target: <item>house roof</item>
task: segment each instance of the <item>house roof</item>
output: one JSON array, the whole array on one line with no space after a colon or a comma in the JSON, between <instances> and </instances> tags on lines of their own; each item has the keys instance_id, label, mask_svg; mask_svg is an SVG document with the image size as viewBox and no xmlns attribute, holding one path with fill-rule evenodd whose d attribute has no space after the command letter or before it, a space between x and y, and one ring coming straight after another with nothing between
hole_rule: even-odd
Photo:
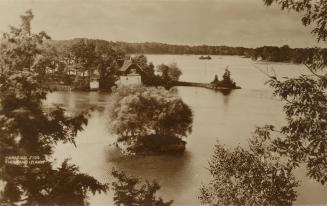
<instances>
[{"instance_id":1,"label":"house roof","mask_svg":"<svg viewBox=\"0 0 327 206\"><path fill-rule=\"evenodd\" d=\"M125 60L122 65L119 69L119 71L125 71L133 64L131 60Z\"/></svg>"},{"instance_id":2,"label":"house roof","mask_svg":"<svg viewBox=\"0 0 327 206\"><path fill-rule=\"evenodd\" d=\"M139 65L132 62L132 60L124 60L124 61L119 69L119 71L124 72L126 72L130 67L134 65L135 66L140 70L138 71L142 71L142 70Z\"/></svg>"}]
</instances>

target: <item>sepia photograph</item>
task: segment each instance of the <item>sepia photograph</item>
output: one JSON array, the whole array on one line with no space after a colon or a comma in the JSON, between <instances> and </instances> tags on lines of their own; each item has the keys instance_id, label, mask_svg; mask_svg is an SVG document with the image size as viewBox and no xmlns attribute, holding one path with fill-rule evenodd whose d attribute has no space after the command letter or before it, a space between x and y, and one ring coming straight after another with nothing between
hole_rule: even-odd
<instances>
[{"instance_id":1,"label":"sepia photograph","mask_svg":"<svg viewBox=\"0 0 327 206\"><path fill-rule=\"evenodd\" d=\"M327 205L327 0L0 0L0 206L221 206L225 205L250 206Z\"/></svg>"}]
</instances>

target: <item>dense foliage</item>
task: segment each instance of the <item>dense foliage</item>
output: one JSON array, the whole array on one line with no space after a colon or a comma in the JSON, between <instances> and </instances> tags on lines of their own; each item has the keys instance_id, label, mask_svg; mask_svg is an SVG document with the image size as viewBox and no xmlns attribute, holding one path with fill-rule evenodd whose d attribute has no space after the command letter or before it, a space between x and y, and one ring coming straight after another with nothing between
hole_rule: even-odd
<instances>
[{"instance_id":1,"label":"dense foliage","mask_svg":"<svg viewBox=\"0 0 327 206\"><path fill-rule=\"evenodd\" d=\"M279 129L269 125L257 129L255 135L250 141L250 150L246 150L239 147L231 151L218 144L209 165L209 169L214 179L206 186L202 187L200 199L203 204L216 205L291 205L296 199L296 193L293 189L299 184L295 181L292 171L301 165L305 165L307 169L307 176L323 184L327 182L327 116L326 105L327 101L326 90L327 86L326 61L326 50L310 49L308 55L300 50L296 58L292 51L287 45L279 49L272 47L264 47L255 54L255 58L260 57L265 60L276 61L287 61L295 58L294 62L303 63L311 73L310 75L303 74L297 77L280 79L272 75L267 83L274 88L274 94L282 98L285 102L284 109L286 116L287 124ZM268 5L272 5L275 1L283 9L295 10L304 14L302 21L305 26L315 23L313 34L317 36L318 41L326 41L326 1L296 0L263 0Z\"/></svg>"},{"instance_id":2,"label":"dense foliage","mask_svg":"<svg viewBox=\"0 0 327 206\"><path fill-rule=\"evenodd\" d=\"M170 206L174 201L164 202L162 198L156 198L155 194L160 188L159 184L154 181L151 183L147 181L143 184L140 179L133 177L128 176L123 172L121 172L114 170L112 172L113 177L117 179L112 184L112 189L114 192L114 201L115 205L130 206Z\"/></svg>"},{"instance_id":3,"label":"dense foliage","mask_svg":"<svg viewBox=\"0 0 327 206\"><path fill-rule=\"evenodd\" d=\"M155 139L167 139L163 142L170 142L171 139L178 140L183 137L186 137L189 132L191 132L193 118L191 109L177 96L176 92L171 90L169 91L160 87L159 88L138 86L126 86L118 88L116 92L115 102L111 110L110 115L112 120L111 123L112 131L119 136L119 141L123 141L132 145L140 143L147 137L151 136Z\"/></svg>"},{"instance_id":4,"label":"dense foliage","mask_svg":"<svg viewBox=\"0 0 327 206\"><path fill-rule=\"evenodd\" d=\"M254 48L235 47L219 46L209 46L205 45L201 46L190 46L176 45L157 43L137 43L117 42L113 42L102 40L80 39L72 39L74 40L56 41L51 41L51 45L52 45L58 50L60 55L63 51L63 48L68 48L77 43L83 41L91 42L96 45L104 45L112 48L116 56L123 56L123 53L132 54L191 54L202 55L206 54L215 55L236 55L251 58L254 60L261 60L277 62L289 62L298 64L300 63L304 63L305 60L312 57L315 49L313 48L291 48L287 45L281 46L266 46ZM143 58L147 58L143 55L137 55L137 57ZM322 49L323 52L327 53L327 49ZM147 67L150 65L148 63ZM142 62L137 62L141 63L142 66Z\"/></svg>"},{"instance_id":5,"label":"dense foliage","mask_svg":"<svg viewBox=\"0 0 327 206\"><path fill-rule=\"evenodd\" d=\"M157 43L138 43L116 42L110 42L102 40L76 39L71 40L63 41L53 41L53 45L60 48L66 45L71 45L79 41L85 41L96 42L99 44L110 45L120 55L122 51L128 54L184 54L207 55L235 55L247 57L256 60L262 59L267 61L282 62L303 63L307 57L312 57L315 48L291 48L287 45L281 46L266 46L255 48L234 47L220 46L209 46L205 45L201 46L190 46L176 45ZM322 50L326 53L326 48ZM143 55L137 55L140 56L145 56Z\"/></svg>"},{"instance_id":6,"label":"dense foliage","mask_svg":"<svg viewBox=\"0 0 327 206\"><path fill-rule=\"evenodd\" d=\"M326 52L317 49L313 51L313 56L304 63L308 70L311 74L307 75L303 74L297 77L286 79L279 79L274 76L271 77L268 84L275 89L274 94L282 98L285 102L284 109L286 116L287 124L280 129L278 133L271 127L267 127L268 139L271 143L271 148L278 153L288 159L290 165L297 167L303 162L307 168L307 175L322 184L325 184L327 180L327 129L326 120L327 122L326 112L327 99L326 92L327 87L326 58ZM282 0L265 0L266 5L270 5L274 2L278 3L283 9L290 9L304 14L302 21L305 26L316 23L313 34L317 36L318 40L326 40L326 1L308 1L302 0L298 1Z\"/></svg>"},{"instance_id":7,"label":"dense foliage","mask_svg":"<svg viewBox=\"0 0 327 206\"><path fill-rule=\"evenodd\" d=\"M258 129L254 138L250 142L250 149L246 150L237 146L234 150L227 149L222 145L216 143L214 154L209 163L209 170L213 178L208 185L200 187L200 198L201 204L207 205L291 205L296 200L297 194L295 189L298 185L292 172L292 168L286 164L276 155L265 148L266 146L264 141L262 141L262 137L258 138L259 135L264 135L264 133Z\"/></svg>"},{"instance_id":8,"label":"dense foliage","mask_svg":"<svg viewBox=\"0 0 327 206\"><path fill-rule=\"evenodd\" d=\"M155 74L155 67L152 62L148 62L148 61L145 55L141 54L143 55L136 55L132 57L133 62L137 64L142 69L143 73L142 77L142 82L144 85L153 86L159 86L163 84L162 80L161 79L158 75Z\"/></svg>"},{"instance_id":9,"label":"dense foliage","mask_svg":"<svg viewBox=\"0 0 327 206\"><path fill-rule=\"evenodd\" d=\"M214 79L211 83L211 85L212 85L216 88L222 88L220 87L231 89L237 88L236 84L231 77L231 72L227 69L225 69L225 71L222 77L223 77L222 80L219 80L217 75L215 75Z\"/></svg>"},{"instance_id":10,"label":"dense foliage","mask_svg":"<svg viewBox=\"0 0 327 206\"><path fill-rule=\"evenodd\" d=\"M49 38L44 31L36 35L31 32L31 23L33 16L32 11L27 11L25 15L21 16L22 24L19 28L11 27L9 32L4 34L0 46L0 66L1 70L0 79L0 178L5 184L0 199L0 204L13 205L17 204L38 205L52 205L73 204L86 205L87 191L102 192L107 190L107 186L102 184L86 174L80 173L77 167L64 161L59 168L54 168L50 161L54 146L59 142L68 142L73 143L78 131L82 130L87 121L87 116L83 114L74 117L66 115L62 108L53 108L46 111L42 106L42 102L49 91L44 85L45 79L43 71L54 63L47 58L42 42L45 38Z\"/></svg>"},{"instance_id":11,"label":"dense foliage","mask_svg":"<svg viewBox=\"0 0 327 206\"><path fill-rule=\"evenodd\" d=\"M177 82L182 74L181 70L178 67L176 63L167 64L161 64L156 66L156 69L153 64L148 62L146 56L142 55L136 55L133 57L133 61L139 65L142 69L144 73L142 76L142 83L148 86L162 86L166 88L167 89L171 88L174 84L176 82Z\"/></svg>"},{"instance_id":12,"label":"dense foliage","mask_svg":"<svg viewBox=\"0 0 327 206\"><path fill-rule=\"evenodd\" d=\"M92 77L99 79L99 89L103 91L110 91L115 84L118 78L117 71L118 68L114 66L114 62L119 58L123 58L124 54L114 48L106 41L82 39L76 39L73 41L66 41L63 43L59 43L55 41L47 41L47 45L55 50L58 63L56 68L52 75L52 79L58 80L57 82L69 85L73 85L75 89L80 89L85 90L89 89L89 82Z\"/></svg>"},{"instance_id":13,"label":"dense foliage","mask_svg":"<svg viewBox=\"0 0 327 206\"><path fill-rule=\"evenodd\" d=\"M253 50L250 55L253 60L260 60L278 62L289 62L298 64L303 63L305 63L307 60L312 58L314 54L315 50L314 48L297 48L293 49L288 46L288 45L281 46L283 47L266 46L253 49ZM326 56L327 54L327 49L322 49L321 52L324 52Z\"/></svg>"},{"instance_id":14,"label":"dense foliage","mask_svg":"<svg viewBox=\"0 0 327 206\"><path fill-rule=\"evenodd\" d=\"M239 47L217 46L200 45L200 46L176 45L160 43L152 42L138 43L116 42L111 42L115 47L119 48L125 52L129 54L137 54L141 53L146 54L191 54L202 55L206 54L215 55L234 55L245 56L250 50L249 48Z\"/></svg>"},{"instance_id":15,"label":"dense foliage","mask_svg":"<svg viewBox=\"0 0 327 206\"><path fill-rule=\"evenodd\" d=\"M182 74L181 70L178 67L176 63L173 63L168 65L162 64L157 66L157 70L160 74L161 79L165 82L167 83L165 84L170 84L179 80L179 79Z\"/></svg>"},{"instance_id":16,"label":"dense foliage","mask_svg":"<svg viewBox=\"0 0 327 206\"><path fill-rule=\"evenodd\" d=\"M269 85L275 89L274 94L285 100L284 110L286 114L287 124L280 129L280 133L275 134L273 129L266 131L272 133L269 137L275 151L277 151L282 155L287 157L294 167L298 167L300 163L305 163L308 170L308 176L323 184L327 183L327 123L326 108L327 98L325 93L327 86L327 75L323 73L326 63L318 52L313 64L306 65L313 75L303 75L282 81L274 77L269 80Z\"/></svg>"}]
</instances>

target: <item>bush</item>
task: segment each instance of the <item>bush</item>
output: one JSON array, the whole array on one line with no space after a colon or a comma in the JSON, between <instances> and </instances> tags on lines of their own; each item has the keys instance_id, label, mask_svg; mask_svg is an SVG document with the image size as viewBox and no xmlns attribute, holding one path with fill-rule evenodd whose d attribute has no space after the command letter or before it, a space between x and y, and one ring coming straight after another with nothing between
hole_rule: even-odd
<instances>
[{"instance_id":1,"label":"bush","mask_svg":"<svg viewBox=\"0 0 327 206\"><path fill-rule=\"evenodd\" d=\"M227 149L222 145L216 144L214 154L209 163L209 170L213 178L208 185L202 187L200 191L201 193L199 198L202 204L209 205L291 205L296 200L297 194L295 190L298 184L292 172L292 168L286 163L276 154L269 149L269 144L263 140L264 132L260 129L258 129L255 136L250 140L250 149L248 150L238 147L233 150Z\"/></svg>"},{"instance_id":2,"label":"bush","mask_svg":"<svg viewBox=\"0 0 327 206\"><path fill-rule=\"evenodd\" d=\"M128 176L123 172L120 172L114 169L112 172L112 176L117 180L112 183L112 189L114 192L114 201L115 205L130 206L168 206L172 205L173 201L164 202L164 200L160 197L156 197L156 193L160 188L159 184L155 181L151 182L148 181L142 182L139 178Z\"/></svg>"}]
</instances>

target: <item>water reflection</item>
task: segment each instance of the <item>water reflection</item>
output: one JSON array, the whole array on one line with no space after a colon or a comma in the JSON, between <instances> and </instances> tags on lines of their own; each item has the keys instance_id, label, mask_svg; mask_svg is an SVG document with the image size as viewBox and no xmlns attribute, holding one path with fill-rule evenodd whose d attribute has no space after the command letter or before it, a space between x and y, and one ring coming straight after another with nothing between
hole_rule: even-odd
<instances>
[{"instance_id":1,"label":"water reflection","mask_svg":"<svg viewBox=\"0 0 327 206\"><path fill-rule=\"evenodd\" d=\"M47 100L45 103L45 107L50 107L54 104L58 105L64 108L69 111L74 112L82 112L87 110L90 109L94 110L95 109L100 111L104 111L110 101L110 97L111 96L106 93L90 92L83 92L76 91L72 92L57 92L51 93L47 96Z\"/></svg>"},{"instance_id":2,"label":"water reflection","mask_svg":"<svg viewBox=\"0 0 327 206\"><path fill-rule=\"evenodd\" d=\"M192 156L190 152L186 152L182 155L174 155L152 156L122 156L116 148L108 152L107 161L110 171L113 167L119 170L124 171L135 176L141 177L145 177L149 180L155 180L159 182L163 189L168 188L173 189L174 196L178 196L182 194L184 190L188 187L188 182L192 182L193 177L191 171L193 171L192 164Z\"/></svg>"},{"instance_id":3,"label":"water reflection","mask_svg":"<svg viewBox=\"0 0 327 206\"><path fill-rule=\"evenodd\" d=\"M229 90L225 89L223 90L221 90L221 92L224 96L228 96L232 91L233 90L227 89Z\"/></svg>"}]
</instances>

